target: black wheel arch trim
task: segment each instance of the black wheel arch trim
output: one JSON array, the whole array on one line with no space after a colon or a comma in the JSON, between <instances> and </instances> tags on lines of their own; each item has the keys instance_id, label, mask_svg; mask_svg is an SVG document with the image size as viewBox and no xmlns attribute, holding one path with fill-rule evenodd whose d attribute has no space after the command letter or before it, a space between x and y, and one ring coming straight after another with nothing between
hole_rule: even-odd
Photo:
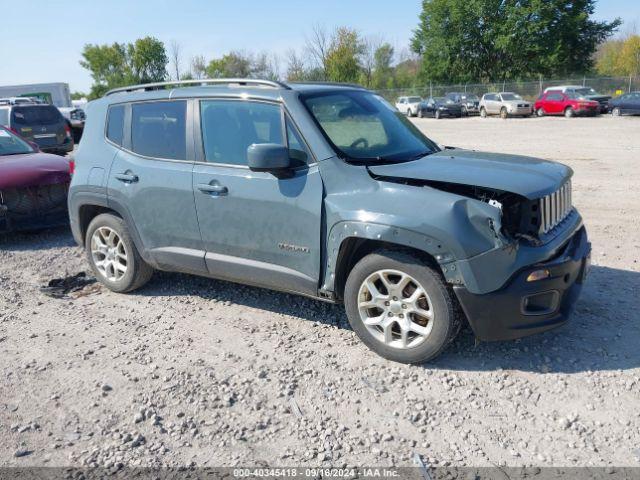
<instances>
[{"instance_id":1,"label":"black wheel arch trim","mask_svg":"<svg viewBox=\"0 0 640 480\"><path fill-rule=\"evenodd\" d=\"M72 232L75 240L80 246L84 246L85 241L84 234L80 220L80 211L82 207L89 206L100 207L104 209L113 211L123 219L128 229L135 246L143 260L156 268L156 263L144 247L137 229L127 208L119 202L112 198L108 198L106 194L102 193L83 191L70 194L69 199L69 210Z\"/></svg>"}]
</instances>

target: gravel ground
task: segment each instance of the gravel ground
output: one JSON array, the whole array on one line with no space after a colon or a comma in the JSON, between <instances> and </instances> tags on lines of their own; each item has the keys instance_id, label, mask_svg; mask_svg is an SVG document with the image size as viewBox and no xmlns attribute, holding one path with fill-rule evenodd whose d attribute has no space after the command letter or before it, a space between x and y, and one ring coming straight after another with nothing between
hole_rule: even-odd
<instances>
[{"instance_id":1,"label":"gravel ground","mask_svg":"<svg viewBox=\"0 0 640 480\"><path fill-rule=\"evenodd\" d=\"M0 237L0 466L118 466L347 465L409 466L415 452L433 466L543 466L640 465L640 299L639 173L640 118L546 119L509 120L469 118L460 120L416 120L416 124L441 144L494 151L527 154L562 161L575 169L574 200L584 217L594 246L592 272L572 321L558 330L519 341L476 345L467 329L436 362L423 366L406 366L385 361L366 349L349 329L343 309L304 298L178 274L158 273L149 285L133 295L118 295L104 290L72 300L56 300L39 294L38 287L52 278L81 272L87 265L66 228L38 234Z\"/></svg>"}]
</instances>

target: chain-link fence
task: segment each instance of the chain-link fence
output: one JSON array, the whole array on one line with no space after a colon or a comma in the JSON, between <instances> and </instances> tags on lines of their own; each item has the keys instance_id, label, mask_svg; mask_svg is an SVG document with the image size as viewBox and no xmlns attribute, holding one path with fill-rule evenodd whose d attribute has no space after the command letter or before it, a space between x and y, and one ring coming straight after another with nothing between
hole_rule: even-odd
<instances>
[{"instance_id":1,"label":"chain-link fence","mask_svg":"<svg viewBox=\"0 0 640 480\"><path fill-rule=\"evenodd\" d=\"M416 87L379 90L377 92L390 101L394 101L398 97L402 96L441 97L450 92L466 92L475 94L480 97L487 92L500 92L505 91L517 93L529 100L535 100L545 88L561 85L573 85L591 87L599 93L615 96L626 92L640 90L640 77L574 77L563 79L547 79L541 78L535 81L521 81L499 82L479 84L454 84L448 85L432 84Z\"/></svg>"}]
</instances>

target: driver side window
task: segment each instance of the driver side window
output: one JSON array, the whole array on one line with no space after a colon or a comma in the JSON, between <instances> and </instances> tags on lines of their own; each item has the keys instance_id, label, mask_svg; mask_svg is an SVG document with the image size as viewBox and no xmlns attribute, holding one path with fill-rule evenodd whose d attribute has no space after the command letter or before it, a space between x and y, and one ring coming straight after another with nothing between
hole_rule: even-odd
<instances>
[{"instance_id":1,"label":"driver side window","mask_svg":"<svg viewBox=\"0 0 640 480\"><path fill-rule=\"evenodd\" d=\"M201 118L202 138L206 162L247 166L247 148L253 144L267 143L284 144L284 135L282 129L282 113L279 105L267 103L230 100L203 100L201 104Z\"/></svg>"}]
</instances>

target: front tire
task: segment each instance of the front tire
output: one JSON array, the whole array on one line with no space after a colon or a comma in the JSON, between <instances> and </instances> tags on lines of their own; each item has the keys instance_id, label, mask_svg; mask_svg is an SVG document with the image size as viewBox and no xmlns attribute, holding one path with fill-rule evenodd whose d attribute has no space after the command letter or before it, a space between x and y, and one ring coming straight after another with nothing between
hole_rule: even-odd
<instances>
[{"instance_id":1,"label":"front tire","mask_svg":"<svg viewBox=\"0 0 640 480\"><path fill-rule=\"evenodd\" d=\"M621 111L619 107L614 107L611 112L612 116L621 116Z\"/></svg>"},{"instance_id":2,"label":"front tire","mask_svg":"<svg viewBox=\"0 0 640 480\"><path fill-rule=\"evenodd\" d=\"M410 118L411 116L412 118L412 112L410 108L408 109L407 110L406 116Z\"/></svg>"},{"instance_id":3,"label":"front tire","mask_svg":"<svg viewBox=\"0 0 640 480\"><path fill-rule=\"evenodd\" d=\"M508 112L506 108L504 106L500 111L500 117L503 119L507 119L508 117Z\"/></svg>"},{"instance_id":4,"label":"front tire","mask_svg":"<svg viewBox=\"0 0 640 480\"><path fill-rule=\"evenodd\" d=\"M483 106L480 110L480 114L481 118L487 118L487 112L485 108Z\"/></svg>"},{"instance_id":5,"label":"front tire","mask_svg":"<svg viewBox=\"0 0 640 480\"><path fill-rule=\"evenodd\" d=\"M536 115L539 117L544 117L545 115L544 109L541 107L536 110Z\"/></svg>"},{"instance_id":6,"label":"front tire","mask_svg":"<svg viewBox=\"0 0 640 480\"><path fill-rule=\"evenodd\" d=\"M441 117L441 112L438 110L436 110L434 114L434 118L436 119L440 119Z\"/></svg>"},{"instance_id":7,"label":"front tire","mask_svg":"<svg viewBox=\"0 0 640 480\"><path fill-rule=\"evenodd\" d=\"M142 259L131 237L125 222L121 218L111 214L102 214L95 217L88 226L85 242L85 247L88 260L94 274L101 283L114 292L123 293L135 290L146 284L150 279L153 273L153 268Z\"/></svg>"},{"instance_id":8,"label":"front tire","mask_svg":"<svg viewBox=\"0 0 640 480\"><path fill-rule=\"evenodd\" d=\"M573 108L571 107L567 107L564 112L564 116L567 118L572 118L575 116L575 112Z\"/></svg>"},{"instance_id":9,"label":"front tire","mask_svg":"<svg viewBox=\"0 0 640 480\"><path fill-rule=\"evenodd\" d=\"M358 336L373 352L387 359L403 363L422 363L437 357L456 336L460 328L460 318L455 310L452 294L445 285L439 273L412 253L393 250L381 250L366 256L356 264L350 273L345 286L344 301L349 323Z\"/></svg>"},{"instance_id":10,"label":"front tire","mask_svg":"<svg viewBox=\"0 0 640 480\"><path fill-rule=\"evenodd\" d=\"M423 110L421 109L419 109L418 112L418 116L419 118L423 118L424 116Z\"/></svg>"}]
</instances>

